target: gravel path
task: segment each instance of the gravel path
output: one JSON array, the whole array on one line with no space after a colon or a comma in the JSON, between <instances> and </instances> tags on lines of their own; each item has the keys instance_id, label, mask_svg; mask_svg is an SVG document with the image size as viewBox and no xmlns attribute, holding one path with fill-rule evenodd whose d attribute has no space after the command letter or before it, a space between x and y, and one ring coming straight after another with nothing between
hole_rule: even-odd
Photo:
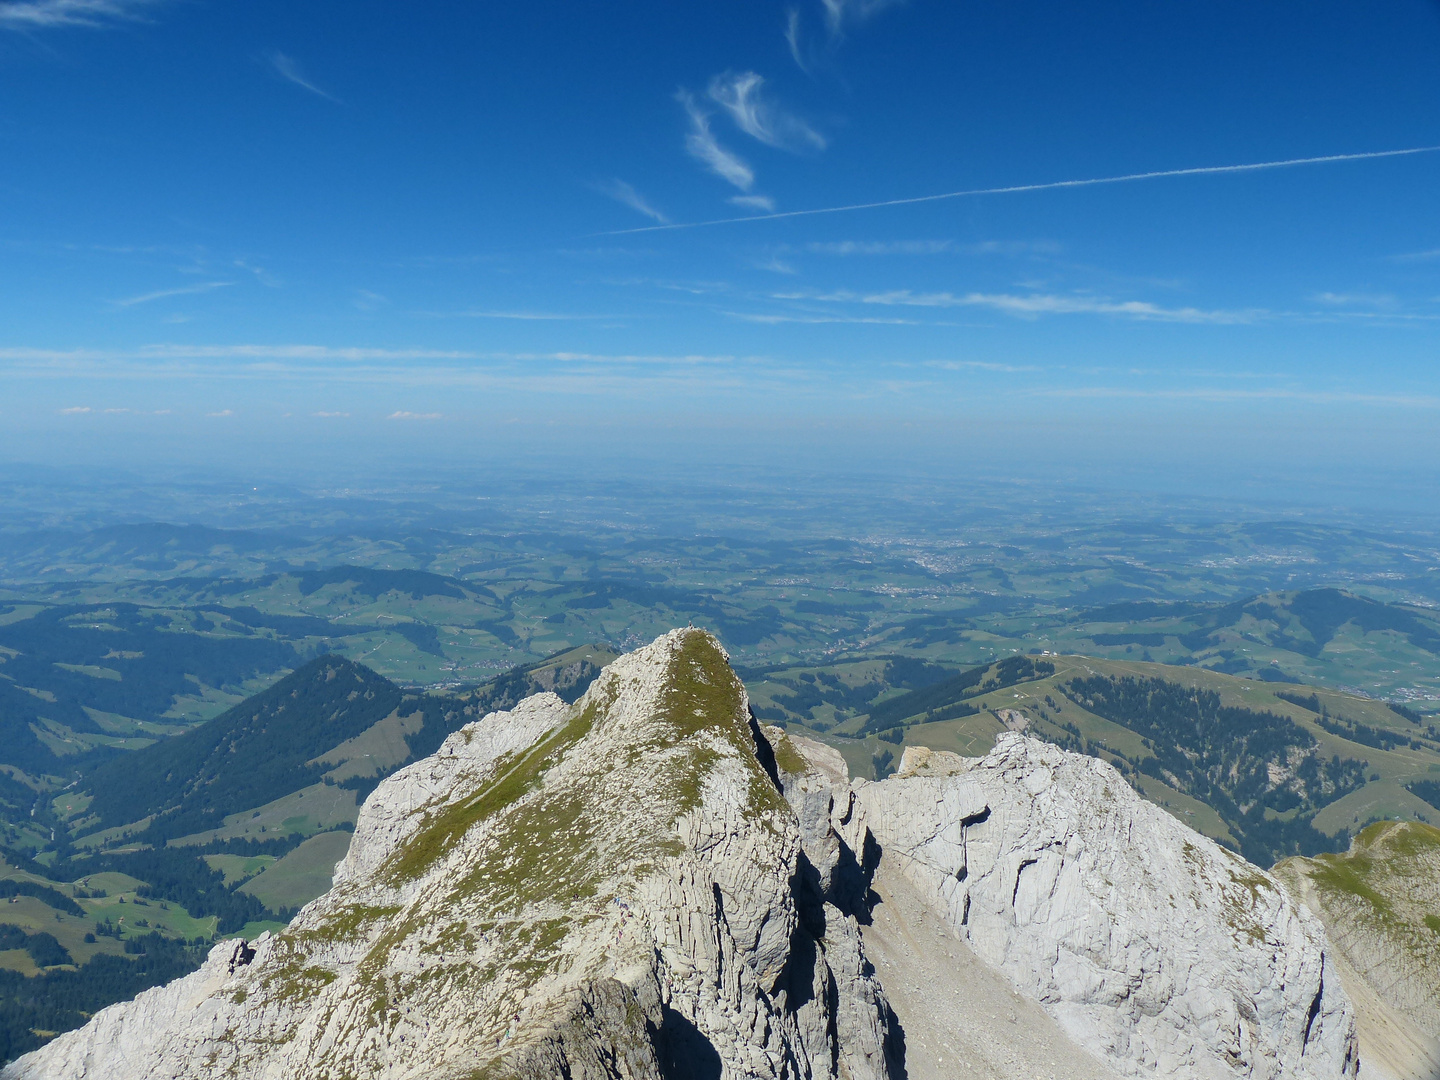
<instances>
[{"instance_id":1,"label":"gravel path","mask_svg":"<svg viewBox=\"0 0 1440 1080\"><path fill-rule=\"evenodd\" d=\"M865 950L904 1029L908 1080L1117 1080L1117 1075L1071 1040L1041 1007L1014 992L1002 975L985 965L923 902L902 875L882 868L874 886L883 901L874 908L872 925L862 928Z\"/></svg>"}]
</instances>

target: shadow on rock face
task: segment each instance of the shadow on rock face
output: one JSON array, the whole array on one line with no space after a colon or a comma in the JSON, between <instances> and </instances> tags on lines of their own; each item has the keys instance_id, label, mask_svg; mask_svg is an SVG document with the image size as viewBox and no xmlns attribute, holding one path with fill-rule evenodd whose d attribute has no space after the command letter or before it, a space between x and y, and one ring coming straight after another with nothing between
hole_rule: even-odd
<instances>
[{"instance_id":1,"label":"shadow on rock face","mask_svg":"<svg viewBox=\"0 0 1440 1080\"><path fill-rule=\"evenodd\" d=\"M886 1009L888 1017L888 1030L885 1038L884 1053L891 1080L907 1080L905 1031L898 1017L887 1004Z\"/></svg>"},{"instance_id":2,"label":"shadow on rock face","mask_svg":"<svg viewBox=\"0 0 1440 1080\"><path fill-rule=\"evenodd\" d=\"M719 1080L722 1072L722 1064L720 1056L708 1039L690 1021L673 1009L666 1007L663 1011L662 1023L655 1042L661 1075L666 1080Z\"/></svg>"},{"instance_id":3,"label":"shadow on rock face","mask_svg":"<svg viewBox=\"0 0 1440 1080\"><path fill-rule=\"evenodd\" d=\"M881 847L866 829L861 852L857 855L843 840L839 840L840 854L838 863L833 873L830 894L826 898L847 915L851 915L862 925L871 925L871 908L879 901L879 896L870 888L881 857Z\"/></svg>"}]
</instances>

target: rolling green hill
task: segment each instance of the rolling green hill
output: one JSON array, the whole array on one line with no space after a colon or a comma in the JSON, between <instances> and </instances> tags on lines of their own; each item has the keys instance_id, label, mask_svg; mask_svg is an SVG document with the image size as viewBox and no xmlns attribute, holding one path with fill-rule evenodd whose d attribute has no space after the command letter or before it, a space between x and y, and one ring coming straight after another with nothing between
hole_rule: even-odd
<instances>
[{"instance_id":1,"label":"rolling green hill","mask_svg":"<svg viewBox=\"0 0 1440 1080\"><path fill-rule=\"evenodd\" d=\"M0 626L0 765L13 765L34 776L65 774L120 750L143 746L181 726L169 714L179 700L212 689L238 689L293 665L298 655L291 644L270 638L251 636L223 637L194 633L196 616L153 611L130 604L48 606Z\"/></svg>"},{"instance_id":2,"label":"rolling green hill","mask_svg":"<svg viewBox=\"0 0 1440 1080\"><path fill-rule=\"evenodd\" d=\"M100 766L83 781L80 794L90 796L85 816L77 822L96 829L108 829L150 819L143 839L155 843L216 827L225 816L264 804L320 781L326 768L313 760L397 712L406 697L398 687L361 665L329 655L309 663L261 693L195 729Z\"/></svg>"}]
</instances>

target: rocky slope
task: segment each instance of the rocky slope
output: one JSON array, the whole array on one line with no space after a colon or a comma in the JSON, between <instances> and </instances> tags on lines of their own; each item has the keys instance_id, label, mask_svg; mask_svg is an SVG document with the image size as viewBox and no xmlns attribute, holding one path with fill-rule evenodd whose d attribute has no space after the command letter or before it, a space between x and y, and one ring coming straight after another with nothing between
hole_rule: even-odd
<instances>
[{"instance_id":1,"label":"rocky slope","mask_svg":"<svg viewBox=\"0 0 1440 1080\"><path fill-rule=\"evenodd\" d=\"M1440 1077L1440 829L1417 822L1389 822L1372 825L1355 838L1348 853L1285 860L1275 868L1276 875L1323 921L1341 961L1340 972L1357 1004L1358 1029L1367 1073L1432 1080Z\"/></svg>"},{"instance_id":2,"label":"rocky slope","mask_svg":"<svg viewBox=\"0 0 1440 1080\"><path fill-rule=\"evenodd\" d=\"M1125 1075L1205 1077L1313 1077L1351 1075L1357 1067L1353 1012L1325 953L1325 937L1317 919L1293 904L1275 880L1141 799L1110 766L1019 735L1005 733L983 759L910 749L896 775L882 783L855 785L856 817L872 832L888 861L982 961L1003 973L1022 995L1041 1004L1073 1040Z\"/></svg>"},{"instance_id":3,"label":"rocky slope","mask_svg":"<svg viewBox=\"0 0 1440 1080\"><path fill-rule=\"evenodd\" d=\"M461 729L435 755L396 772L369 797L333 887L279 934L218 946L200 971L105 1012L3 1071L4 1080L255 1078L807 1078L1002 1076L1348 1077L1356 1072L1352 1010L1325 956L1322 929L1270 879L1138 799L1109 766L1009 734L982 760L908 753L901 774L880 784L851 783L834 752L754 727L743 689L713 637L683 629L612 663L573 707L545 693Z\"/></svg>"}]
</instances>

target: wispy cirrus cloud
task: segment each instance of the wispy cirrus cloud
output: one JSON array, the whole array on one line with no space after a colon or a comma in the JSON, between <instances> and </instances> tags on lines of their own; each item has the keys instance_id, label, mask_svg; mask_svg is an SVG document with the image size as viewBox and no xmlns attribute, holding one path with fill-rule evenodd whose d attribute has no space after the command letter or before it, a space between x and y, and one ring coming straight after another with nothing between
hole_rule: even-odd
<instances>
[{"instance_id":1,"label":"wispy cirrus cloud","mask_svg":"<svg viewBox=\"0 0 1440 1080\"><path fill-rule=\"evenodd\" d=\"M669 223L666 215L657 209L630 184L623 180L615 178L594 184L595 190L651 219L663 224Z\"/></svg>"},{"instance_id":2,"label":"wispy cirrus cloud","mask_svg":"<svg viewBox=\"0 0 1440 1080\"><path fill-rule=\"evenodd\" d=\"M786 10L783 34L793 60L802 71L809 74L837 49L847 29L862 24L883 10L902 4L905 0L821 0L819 15L825 29L807 41L804 24L806 20L800 7L792 6Z\"/></svg>"},{"instance_id":3,"label":"wispy cirrus cloud","mask_svg":"<svg viewBox=\"0 0 1440 1080\"><path fill-rule=\"evenodd\" d=\"M210 281L194 285L161 290L120 299L109 301L116 308L128 308L158 300L179 296L201 294L235 284L228 281Z\"/></svg>"},{"instance_id":4,"label":"wispy cirrus cloud","mask_svg":"<svg viewBox=\"0 0 1440 1080\"><path fill-rule=\"evenodd\" d=\"M838 256L869 255L911 255L944 253L954 249L953 241L947 240L878 241L861 241L848 240L829 242L813 242L806 244L804 250L814 254Z\"/></svg>"},{"instance_id":5,"label":"wispy cirrus cloud","mask_svg":"<svg viewBox=\"0 0 1440 1080\"><path fill-rule=\"evenodd\" d=\"M828 293L773 293L772 298L777 300L870 304L944 309L974 307L987 308L1017 317L1033 319L1048 315L1089 314L1115 316L1141 321L1231 325L1253 323L1269 316L1270 312L1260 309L1230 310L1208 310L1191 307L1168 308L1145 301L1115 299L1085 294L1019 294L974 292L957 294L946 291L925 293L901 290L864 294L841 290Z\"/></svg>"},{"instance_id":6,"label":"wispy cirrus cloud","mask_svg":"<svg viewBox=\"0 0 1440 1080\"><path fill-rule=\"evenodd\" d=\"M1388 257L1388 261L1401 263L1410 262L1423 262L1440 260L1440 248L1398 254Z\"/></svg>"},{"instance_id":7,"label":"wispy cirrus cloud","mask_svg":"<svg viewBox=\"0 0 1440 1080\"><path fill-rule=\"evenodd\" d=\"M1395 296L1387 294L1355 293L1339 293L1326 291L1318 294L1312 298L1314 302L1331 307L1363 307L1381 309L1395 308L1399 304Z\"/></svg>"},{"instance_id":8,"label":"wispy cirrus cloud","mask_svg":"<svg viewBox=\"0 0 1440 1080\"><path fill-rule=\"evenodd\" d=\"M0 347L0 362L19 370L60 374L71 372L86 376L101 366L111 374L129 364L136 370L152 371L169 364L180 366L195 362L233 362L252 365L257 372L272 371L286 367L332 373L350 368L393 369L400 372L415 371L417 361L439 366L463 367L476 364L543 363L662 366L666 365L729 364L738 359L732 355L682 354L611 354L566 351L544 352L477 351L418 348L400 349L299 344L281 345L234 344L230 345L156 344L133 349L48 349L21 347Z\"/></svg>"},{"instance_id":9,"label":"wispy cirrus cloud","mask_svg":"<svg viewBox=\"0 0 1440 1080\"><path fill-rule=\"evenodd\" d=\"M924 362L926 366L954 372L979 370L1000 373L1015 374L1030 373L1041 370L1037 365L1015 365L997 362L975 361L934 360Z\"/></svg>"},{"instance_id":10,"label":"wispy cirrus cloud","mask_svg":"<svg viewBox=\"0 0 1440 1080\"><path fill-rule=\"evenodd\" d=\"M1028 318L1060 314L1093 314L1117 316L1136 320L1203 324L1243 324L1252 323L1268 314L1257 309L1241 310L1205 310L1193 307L1167 308L1146 301L1120 300L1084 295L967 293L960 295L944 292L915 294L905 289L863 297L863 303L949 308L960 307L986 307L1011 315Z\"/></svg>"},{"instance_id":11,"label":"wispy cirrus cloud","mask_svg":"<svg viewBox=\"0 0 1440 1080\"><path fill-rule=\"evenodd\" d=\"M340 99L318 86L305 75L294 58L276 49L265 54L265 60L273 72L282 79L335 104L343 104Z\"/></svg>"},{"instance_id":12,"label":"wispy cirrus cloud","mask_svg":"<svg viewBox=\"0 0 1440 1080\"><path fill-rule=\"evenodd\" d=\"M960 244L948 239L877 241L848 240L820 242L811 242L803 246L803 250L813 254L841 256L927 255L949 253L973 255L998 255L1016 257L1030 255L1057 255L1062 249L1058 243L1046 240L1028 241L984 241Z\"/></svg>"},{"instance_id":13,"label":"wispy cirrus cloud","mask_svg":"<svg viewBox=\"0 0 1440 1080\"><path fill-rule=\"evenodd\" d=\"M820 151L825 149L828 141L805 121L787 111L768 98L764 90L764 78L754 71L728 72L713 77L708 88L708 97L723 109L742 132L771 147L792 152Z\"/></svg>"},{"instance_id":14,"label":"wispy cirrus cloud","mask_svg":"<svg viewBox=\"0 0 1440 1080\"><path fill-rule=\"evenodd\" d=\"M164 0L15 0L0 4L0 28L23 31L60 27L102 27L112 23L142 19L144 10L158 5Z\"/></svg>"},{"instance_id":15,"label":"wispy cirrus cloud","mask_svg":"<svg viewBox=\"0 0 1440 1080\"><path fill-rule=\"evenodd\" d=\"M607 320L625 317L612 314L589 314L539 311L505 310L485 310L465 310L450 312L416 312L415 314L438 318L488 319L545 322L554 321L584 321Z\"/></svg>"},{"instance_id":16,"label":"wispy cirrus cloud","mask_svg":"<svg viewBox=\"0 0 1440 1080\"><path fill-rule=\"evenodd\" d=\"M776 273L791 275L798 273L794 266L775 256L770 256L757 260L753 264L756 268Z\"/></svg>"},{"instance_id":17,"label":"wispy cirrus cloud","mask_svg":"<svg viewBox=\"0 0 1440 1080\"><path fill-rule=\"evenodd\" d=\"M798 324L807 325L840 324L873 325L919 325L917 321L912 319L814 314L777 314L730 312L726 311L726 316L740 321L764 325Z\"/></svg>"},{"instance_id":18,"label":"wispy cirrus cloud","mask_svg":"<svg viewBox=\"0 0 1440 1080\"><path fill-rule=\"evenodd\" d=\"M774 210L776 205L774 200L768 195L750 195L734 196L726 200L732 204L748 209L769 212Z\"/></svg>"},{"instance_id":19,"label":"wispy cirrus cloud","mask_svg":"<svg viewBox=\"0 0 1440 1080\"><path fill-rule=\"evenodd\" d=\"M424 413L419 413L410 411L400 410L390 414L386 419L397 420L436 420L443 419L443 414L438 412Z\"/></svg>"},{"instance_id":20,"label":"wispy cirrus cloud","mask_svg":"<svg viewBox=\"0 0 1440 1080\"><path fill-rule=\"evenodd\" d=\"M787 10L784 33L785 40L796 65L804 72L809 73L811 65L802 48L801 35L801 16L798 7L792 7Z\"/></svg>"},{"instance_id":21,"label":"wispy cirrus cloud","mask_svg":"<svg viewBox=\"0 0 1440 1080\"><path fill-rule=\"evenodd\" d=\"M675 96L684 109L691 125L685 139L685 146L688 153L718 175L743 192L748 192L753 187L755 178L753 169L742 159L720 144L710 125L710 115L689 92L682 89ZM651 226L662 228L669 226Z\"/></svg>"},{"instance_id":22,"label":"wispy cirrus cloud","mask_svg":"<svg viewBox=\"0 0 1440 1080\"><path fill-rule=\"evenodd\" d=\"M1041 396L1068 398L1115 398L1212 401L1219 402L1284 400L1315 404L1339 404L1410 408L1440 408L1440 397L1423 394L1379 394L1348 390L1319 391L1285 388L1246 390L1202 387L1198 388L1168 388L1156 389L1105 386L1037 388L1034 392Z\"/></svg>"},{"instance_id":23,"label":"wispy cirrus cloud","mask_svg":"<svg viewBox=\"0 0 1440 1080\"><path fill-rule=\"evenodd\" d=\"M266 268L255 264L245 259L241 258L232 261L235 267L252 275L258 283L268 288L282 288L284 283Z\"/></svg>"}]
</instances>

